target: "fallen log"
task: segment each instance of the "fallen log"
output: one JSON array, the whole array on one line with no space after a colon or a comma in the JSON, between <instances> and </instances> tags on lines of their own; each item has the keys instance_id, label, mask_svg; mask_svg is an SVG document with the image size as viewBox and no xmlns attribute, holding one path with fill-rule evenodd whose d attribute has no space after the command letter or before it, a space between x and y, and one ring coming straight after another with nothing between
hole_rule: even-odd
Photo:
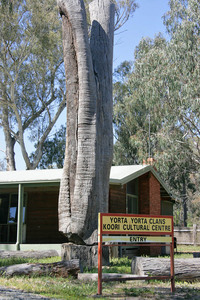
<instances>
[{"instance_id":1,"label":"fallen log","mask_svg":"<svg viewBox=\"0 0 200 300\"><path fill-rule=\"evenodd\" d=\"M157 258L139 257L135 257L132 261L131 268L131 273L140 276L150 275L148 276L170 276L170 259L162 258ZM189 259L175 259L174 262L174 266L175 278L179 280L200 280L200 259L196 258L191 258Z\"/></svg>"},{"instance_id":2,"label":"fallen log","mask_svg":"<svg viewBox=\"0 0 200 300\"><path fill-rule=\"evenodd\" d=\"M60 256L59 252L55 250L51 250L35 251L8 251L0 250L0 258L40 258L51 257Z\"/></svg>"},{"instance_id":3,"label":"fallen log","mask_svg":"<svg viewBox=\"0 0 200 300\"><path fill-rule=\"evenodd\" d=\"M46 275L51 276L63 277L65 278L69 276L73 276L73 277L77 278L78 274L81 270L80 263L78 259L72 259L74 260L67 261L63 261L52 263L31 263L17 264L9 266L0 267L0 275L6 276L23 275L31 276L33 275L42 276Z\"/></svg>"},{"instance_id":4,"label":"fallen log","mask_svg":"<svg viewBox=\"0 0 200 300\"><path fill-rule=\"evenodd\" d=\"M102 273L102 280L103 282L110 281L123 281L132 280L136 278L137 278L136 275L129 274L111 273ZM98 281L98 273L79 273L78 276L78 280L87 281ZM142 280L146 278L148 276L144 276L143 275Z\"/></svg>"}]
</instances>

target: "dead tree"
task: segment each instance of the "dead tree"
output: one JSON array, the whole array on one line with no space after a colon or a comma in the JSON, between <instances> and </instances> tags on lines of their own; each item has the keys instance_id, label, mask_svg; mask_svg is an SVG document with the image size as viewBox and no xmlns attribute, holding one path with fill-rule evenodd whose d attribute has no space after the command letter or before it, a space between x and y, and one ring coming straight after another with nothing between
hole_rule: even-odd
<instances>
[{"instance_id":1,"label":"dead tree","mask_svg":"<svg viewBox=\"0 0 200 300\"><path fill-rule=\"evenodd\" d=\"M69 239L80 244L84 240L87 244L96 241L96 232L98 220L98 212L108 212L108 204L109 176L112 159L113 143L112 118L112 72L113 50L114 20L114 4L109 0L95 0L90 3L89 7L91 28L88 30L86 14L83 0L57 0L62 18L63 41L64 57L66 76L67 129L66 138L66 148L63 174L60 187L59 200L59 230L65 234Z\"/></svg>"}]
</instances>

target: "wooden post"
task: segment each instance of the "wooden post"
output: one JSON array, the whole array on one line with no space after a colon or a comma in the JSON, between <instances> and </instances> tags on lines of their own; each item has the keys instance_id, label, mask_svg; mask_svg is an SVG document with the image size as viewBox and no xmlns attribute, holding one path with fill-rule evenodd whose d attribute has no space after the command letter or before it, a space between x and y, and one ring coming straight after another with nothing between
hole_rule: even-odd
<instances>
[{"instance_id":1,"label":"wooden post","mask_svg":"<svg viewBox=\"0 0 200 300\"><path fill-rule=\"evenodd\" d=\"M171 292L174 292L175 290L175 280L174 265L174 237L172 237L172 243L170 245L170 263L171 279Z\"/></svg>"},{"instance_id":2,"label":"wooden post","mask_svg":"<svg viewBox=\"0 0 200 300\"><path fill-rule=\"evenodd\" d=\"M100 213L98 215L98 295L102 295L102 217Z\"/></svg>"},{"instance_id":3,"label":"wooden post","mask_svg":"<svg viewBox=\"0 0 200 300\"><path fill-rule=\"evenodd\" d=\"M172 241L170 245L170 262L171 278L171 292L174 292L175 290L175 279L174 264L174 227L173 218L172 221L172 231L171 238L172 236Z\"/></svg>"},{"instance_id":4,"label":"wooden post","mask_svg":"<svg viewBox=\"0 0 200 300\"><path fill-rule=\"evenodd\" d=\"M197 225L195 224L193 224L193 245L196 246L196 244L197 240L196 242L197 236Z\"/></svg>"}]
</instances>

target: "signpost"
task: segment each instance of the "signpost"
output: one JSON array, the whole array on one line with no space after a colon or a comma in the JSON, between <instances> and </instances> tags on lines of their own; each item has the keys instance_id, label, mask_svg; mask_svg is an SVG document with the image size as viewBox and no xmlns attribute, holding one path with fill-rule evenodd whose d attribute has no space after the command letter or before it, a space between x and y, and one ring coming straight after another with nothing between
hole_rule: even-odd
<instances>
[{"instance_id":1,"label":"signpost","mask_svg":"<svg viewBox=\"0 0 200 300\"><path fill-rule=\"evenodd\" d=\"M174 246L173 223L173 216L166 216L142 215L120 214L103 213L99 213L98 228L98 294L101 295L102 293L102 246L116 246L120 242L120 246L125 245L134 245L145 246L153 244L160 246L166 245L170 245L170 271L171 275L169 276L143 277L145 278L137 277L133 277L132 280L143 279L143 280L156 279L171 279L171 290L173 293L175 289L174 272ZM130 275L129 278L130 281Z\"/></svg>"}]
</instances>

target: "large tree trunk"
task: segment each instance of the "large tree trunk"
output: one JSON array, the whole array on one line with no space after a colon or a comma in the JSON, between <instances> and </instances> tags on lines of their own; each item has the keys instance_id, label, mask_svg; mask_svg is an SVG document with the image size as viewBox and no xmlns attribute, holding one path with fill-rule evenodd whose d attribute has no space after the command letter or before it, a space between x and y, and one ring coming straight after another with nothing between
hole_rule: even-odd
<instances>
[{"instance_id":1,"label":"large tree trunk","mask_svg":"<svg viewBox=\"0 0 200 300\"><path fill-rule=\"evenodd\" d=\"M63 174L61 182L59 197L59 227L60 231L67 235L69 239L77 235L86 242L91 243L93 239L92 235L97 228L98 218L98 211L106 212L108 208L109 175L112 157L112 59L114 24L114 6L110 0L96 0L91 3L90 8L90 12L92 23L90 43L89 42L88 31L84 4L82 0L58 0L58 3L62 17L63 31L63 42L66 77L67 103L67 127L66 150Z\"/></svg>"},{"instance_id":2,"label":"large tree trunk","mask_svg":"<svg viewBox=\"0 0 200 300\"><path fill-rule=\"evenodd\" d=\"M108 201L109 181L110 169L112 162L113 136L112 122L113 116L112 85L112 73L113 51L114 14L114 8L109 1L101 1L100 0L91 2L89 7L92 26L90 42L91 51L97 91L97 102L96 125L97 144L96 155L96 179L98 186L98 212L108 212Z\"/></svg>"}]
</instances>

